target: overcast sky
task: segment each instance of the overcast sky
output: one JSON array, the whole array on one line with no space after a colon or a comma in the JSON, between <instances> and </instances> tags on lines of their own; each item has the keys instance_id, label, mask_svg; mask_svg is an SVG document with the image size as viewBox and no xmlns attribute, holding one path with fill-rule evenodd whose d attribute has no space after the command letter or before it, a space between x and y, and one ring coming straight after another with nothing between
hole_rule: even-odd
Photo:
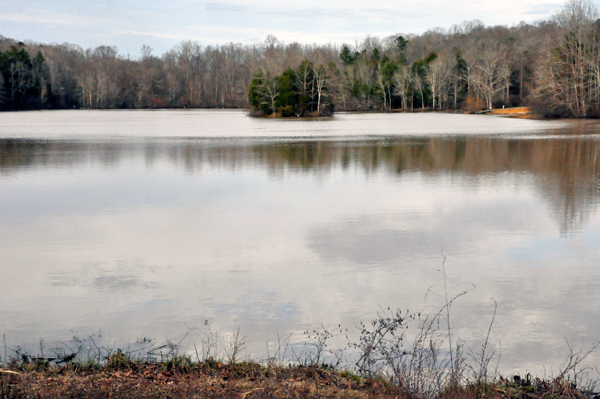
<instances>
[{"instance_id":1,"label":"overcast sky","mask_svg":"<svg viewBox=\"0 0 600 399\"><path fill-rule=\"evenodd\" d=\"M466 20L479 19L487 25L513 25L523 21L530 22L547 18L563 6L563 0L453 0L376 0L360 1L308 0L302 1L276 0L225 0L167 0L0 0L0 34L15 39L78 44L85 48L106 44L116 45L121 53L138 57L143 44L150 45L158 56L185 39L196 40L205 45L235 42L246 44L262 42L269 33L286 42L298 41L302 43L352 43L369 35L382 37L397 33L421 33L434 27L448 27Z\"/></svg>"}]
</instances>

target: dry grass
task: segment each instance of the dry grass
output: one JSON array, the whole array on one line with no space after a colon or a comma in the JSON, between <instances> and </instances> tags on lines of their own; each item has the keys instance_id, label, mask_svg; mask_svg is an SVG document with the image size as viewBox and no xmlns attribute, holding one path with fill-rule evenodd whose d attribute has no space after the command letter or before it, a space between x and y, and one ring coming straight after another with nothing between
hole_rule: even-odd
<instances>
[{"instance_id":1,"label":"dry grass","mask_svg":"<svg viewBox=\"0 0 600 399\"><path fill-rule=\"evenodd\" d=\"M63 397L116 398L146 397L151 398L265 398L315 398L319 397L342 398L393 397L398 393L382 380L363 378L347 372L336 371L318 367L267 367L252 363L227 364L214 362L202 362L194 365L186 370L168 367L163 364L136 364L135 368L112 370L107 367L100 369L82 369L72 365L42 369L31 367L23 367L19 374L0 374L0 398L56 398Z\"/></svg>"},{"instance_id":2,"label":"dry grass","mask_svg":"<svg viewBox=\"0 0 600 399\"><path fill-rule=\"evenodd\" d=\"M527 115L532 113L531 109L528 107L512 107L510 108L503 108L493 109L490 113L493 115L504 115L508 116Z\"/></svg>"},{"instance_id":3,"label":"dry grass","mask_svg":"<svg viewBox=\"0 0 600 399\"><path fill-rule=\"evenodd\" d=\"M249 362L226 364L210 360L185 367L174 367L172 363L150 363L132 362L117 368L107 365L94 368L71 364L65 366L41 367L34 365L13 365L9 373L0 373L0 399L27 398L131 398L135 397L154 398L390 398L419 398L409 394L400 387L381 377L361 377L350 372L312 366L268 367ZM496 383L488 383L485 387L469 385L447 388L436 394L435 398L446 399L507 398L523 399L598 398L592 394L581 391L565 379L545 380L514 377L510 381L500 378Z\"/></svg>"}]
</instances>

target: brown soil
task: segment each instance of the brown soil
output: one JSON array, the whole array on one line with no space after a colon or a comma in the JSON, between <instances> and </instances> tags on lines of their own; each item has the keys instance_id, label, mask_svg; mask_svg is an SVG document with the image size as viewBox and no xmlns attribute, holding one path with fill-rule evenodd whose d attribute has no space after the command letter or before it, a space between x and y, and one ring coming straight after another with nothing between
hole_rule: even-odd
<instances>
[{"instance_id":1,"label":"brown soil","mask_svg":"<svg viewBox=\"0 0 600 399\"><path fill-rule=\"evenodd\" d=\"M371 378L361 377L348 372L333 370L321 367L266 367L252 363L243 363L231 365L213 362L196 364L191 367L179 368L156 364L126 363L117 368L107 367L85 369L81 366L71 365L60 367L14 366L12 370L0 369L0 399L25 398L186 398L350 398L395 398L416 399L423 396L407 393L400 384L394 384L381 378ZM433 397L443 399L517 398L522 399L562 398L583 399L594 395L585 395L565 380L544 381L537 379L533 381L524 381L515 377L512 382L501 379L496 383L477 386L468 386L444 390Z\"/></svg>"}]
</instances>

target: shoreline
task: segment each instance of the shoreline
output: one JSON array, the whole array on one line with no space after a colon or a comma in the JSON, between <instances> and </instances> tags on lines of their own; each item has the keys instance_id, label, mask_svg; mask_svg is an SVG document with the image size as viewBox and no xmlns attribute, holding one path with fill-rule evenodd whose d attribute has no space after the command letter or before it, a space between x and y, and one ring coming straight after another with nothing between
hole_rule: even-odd
<instances>
[{"instance_id":1,"label":"shoreline","mask_svg":"<svg viewBox=\"0 0 600 399\"><path fill-rule=\"evenodd\" d=\"M13 364L8 368L0 369L0 390L2 399L34 397L42 399L59 397L116 398L148 397L161 398L185 398L192 397L215 398L309 398L329 397L342 398L442 398L455 399L506 398L590 398L597 399L600 395L597 391L577 386L577 383L564 376L549 378L516 375L506 378L499 376L493 378L470 376L461 378L459 382L444 380L433 386L428 386L427 375L413 375L411 380L399 381L393 374L381 372L371 375L361 375L349 370L342 370L323 364L283 365L273 361L262 364L252 361L230 362L209 359L199 362L193 362L181 355L162 362L149 362L133 361L119 351L107 357L105 365L68 363L63 366L50 366L46 363L28 364Z\"/></svg>"},{"instance_id":2,"label":"shoreline","mask_svg":"<svg viewBox=\"0 0 600 399\"><path fill-rule=\"evenodd\" d=\"M54 112L52 111L117 111L121 112L132 111L154 111L158 112L175 111L242 111L247 112L247 116L257 119L272 120L306 120L327 121L335 119L335 114L425 114L429 113L444 114L469 115L485 115L521 119L544 120L598 120L599 118L549 118L537 113L529 107L495 108L473 112L469 112L459 109L455 110L451 109L444 110L420 109L411 110L395 109L386 111L376 110L346 110L338 111L330 115L301 116L303 117L293 116L285 117L277 115L253 115L253 109L248 107L239 108L227 107L223 108L213 107L205 107L195 108L183 107L181 108L77 108L44 109L12 110L0 111L0 114L5 113Z\"/></svg>"},{"instance_id":3,"label":"shoreline","mask_svg":"<svg viewBox=\"0 0 600 399\"><path fill-rule=\"evenodd\" d=\"M120 112L135 111L168 112L166 111L240 111L247 112L247 116L257 119L272 120L280 120L329 121L335 119L335 114L425 114L429 113L444 114L469 115L486 115L521 119L544 120L597 120L600 118L549 118L536 113L528 107L521 107L501 108L471 112L464 111L459 109L455 110L451 109L445 110L419 109L412 110L394 109L386 111L376 110L346 110L338 111L330 115L300 116L293 116L285 117L277 115L253 115L253 109L246 107L240 108L224 107L226 108L210 107L193 108L184 107L180 108L75 108L14 110L0 111L0 114L5 113L23 113L63 111L116 111Z\"/></svg>"}]
</instances>

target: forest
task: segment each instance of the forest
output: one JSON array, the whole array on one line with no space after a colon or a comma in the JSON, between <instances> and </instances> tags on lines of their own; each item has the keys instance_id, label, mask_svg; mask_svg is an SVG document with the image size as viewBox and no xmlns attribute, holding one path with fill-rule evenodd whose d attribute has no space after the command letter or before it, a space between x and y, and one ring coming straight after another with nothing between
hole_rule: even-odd
<instances>
[{"instance_id":1,"label":"forest","mask_svg":"<svg viewBox=\"0 0 600 399\"><path fill-rule=\"evenodd\" d=\"M34 109L197 108L254 108L265 114L277 113L290 116L330 113L333 109L344 111L379 111L460 110L467 112L500 107L529 106L548 117L600 117L600 22L597 8L588 0L567 0L563 8L548 20L507 26L486 26L480 21L467 21L446 29L436 28L419 35L399 33L384 38L366 37L363 41L345 45L285 43L270 35L260 44L203 45L195 41L183 41L163 55L155 55L152 48L143 45L139 56L121 55L115 46L107 45L86 49L74 44L23 42L0 36L0 109L5 111Z\"/></svg>"}]
</instances>

